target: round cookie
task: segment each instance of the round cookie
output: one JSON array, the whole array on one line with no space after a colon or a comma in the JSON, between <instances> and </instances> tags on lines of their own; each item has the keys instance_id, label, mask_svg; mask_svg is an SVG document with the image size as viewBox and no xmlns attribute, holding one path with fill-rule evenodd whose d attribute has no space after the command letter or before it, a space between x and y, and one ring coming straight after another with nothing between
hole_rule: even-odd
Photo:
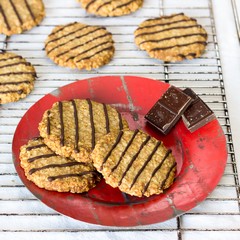
<instances>
[{"instance_id":1,"label":"round cookie","mask_svg":"<svg viewBox=\"0 0 240 240\"><path fill-rule=\"evenodd\" d=\"M9 36L15 34L19 34L26 30L29 30L40 23L44 17L45 16L45 12L44 7L42 0L0 0L0 33L2 33Z\"/></svg>"},{"instance_id":2,"label":"round cookie","mask_svg":"<svg viewBox=\"0 0 240 240\"><path fill-rule=\"evenodd\" d=\"M85 192L92 188L96 186L96 184L100 179L100 174L96 172L95 168L90 164L82 163L63 157L57 155L45 145L42 138L36 138L31 140L25 145L21 147L20 152L20 163L25 172L27 179L35 183L38 187L53 191L64 192L80 193Z\"/></svg>"},{"instance_id":3,"label":"round cookie","mask_svg":"<svg viewBox=\"0 0 240 240\"><path fill-rule=\"evenodd\" d=\"M138 130L133 131L129 130L125 131L121 131L118 133L111 133L100 139L92 153L91 156L94 165L99 172L101 172L107 183L113 187L119 187L120 190L131 195L140 197L145 196L149 197L150 195L162 193L164 189L168 188L173 182L176 170L176 163L171 151L166 148L163 143Z\"/></svg>"},{"instance_id":4,"label":"round cookie","mask_svg":"<svg viewBox=\"0 0 240 240\"><path fill-rule=\"evenodd\" d=\"M84 9L89 13L94 14L100 16L107 17L120 16L129 14L136 11L137 10L142 6L143 2L143 0L109 0L105 1L99 0L78 0L81 4Z\"/></svg>"},{"instance_id":5,"label":"round cookie","mask_svg":"<svg viewBox=\"0 0 240 240\"><path fill-rule=\"evenodd\" d=\"M45 112L39 126L40 136L44 138L45 144L55 152L61 156L70 157L80 162L91 162L90 153L95 146L96 142L103 136L111 131L117 131L128 127L127 123L116 110L109 105L95 102L88 99L85 100L76 99L68 101L56 102L51 108Z\"/></svg>"},{"instance_id":6,"label":"round cookie","mask_svg":"<svg viewBox=\"0 0 240 240\"><path fill-rule=\"evenodd\" d=\"M158 18L150 19L143 21L135 31L135 42L138 47L142 50L146 50L150 57L158 59L169 62L181 61L185 59L191 59L195 58L200 57L203 53L207 44L207 32L202 26L198 24L196 19L187 17L183 13L167 16L163 16Z\"/></svg>"},{"instance_id":7,"label":"round cookie","mask_svg":"<svg viewBox=\"0 0 240 240\"><path fill-rule=\"evenodd\" d=\"M24 98L30 93L34 86L34 82L36 78L36 73L34 67L22 57L13 53L5 52L0 54L0 104L4 104L6 103L18 101L19 99Z\"/></svg>"},{"instance_id":8,"label":"round cookie","mask_svg":"<svg viewBox=\"0 0 240 240\"><path fill-rule=\"evenodd\" d=\"M114 54L114 43L112 38L112 34L106 30L106 28L99 26L94 26L83 24L78 22L74 22L66 25L61 25L54 28L52 32L48 37L45 43L45 49L47 54L49 58L59 65L62 66L74 68L90 70L93 68L98 68L108 63L112 58Z\"/></svg>"}]
</instances>

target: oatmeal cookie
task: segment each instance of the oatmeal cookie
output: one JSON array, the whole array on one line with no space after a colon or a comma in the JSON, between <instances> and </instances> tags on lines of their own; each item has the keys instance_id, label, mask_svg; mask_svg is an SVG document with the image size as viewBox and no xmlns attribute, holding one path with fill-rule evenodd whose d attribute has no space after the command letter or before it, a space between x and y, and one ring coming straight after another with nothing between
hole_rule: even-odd
<instances>
[{"instance_id":1,"label":"oatmeal cookie","mask_svg":"<svg viewBox=\"0 0 240 240\"><path fill-rule=\"evenodd\" d=\"M77 22L75 22L68 24L55 27L52 32L48 37L45 43L45 49L48 56L52 60L57 64L61 66L73 68L83 69L90 70L93 68L98 68L108 63L112 58L114 54L114 44L111 33L107 31L105 27L88 25Z\"/></svg>"},{"instance_id":2,"label":"oatmeal cookie","mask_svg":"<svg viewBox=\"0 0 240 240\"><path fill-rule=\"evenodd\" d=\"M90 162L90 153L95 146L96 142L103 136L111 131L118 131L124 128L128 127L127 123L116 110L109 105L95 102L88 99L85 100L75 99L74 100L58 102L53 105L51 109L47 110L44 114L42 120L39 125L40 136L44 138L45 144L55 152L61 156L70 157L80 162Z\"/></svg>"},{"instance_id":3,"label":"oatmeal cookie","mask_svg":"<svg viewBox=\"0 0 240 240\"><path fill-rule=\"evenodd\" d=\"M2 33L9 36L15 34L19 34L23 32L24 31L29 30L40 23L43 19L45 15L45 11L44 6L42 0L0 0L0 33Z\"/></svg>"},{"instance_id":4,"label":"oatmeal cookie","mask_svg":"<svg viewBox=\"0 0 240 240\"><path fill-rule=\"evenodd\" d=\"M19 99L24 98L30 93L33 88L36 77L36 73L34 67L22 57L13 53L5 52L0 54L0 104L4 104L6 103L18 101Z\"/></svg>"},{"instance_id":5,"label":"oatmeal cookie","mask_svg":"<svg viewBox=\"0 0 240 240\"><path fill-rule=\"evenodd\" d=\"M141 23L134 33L135 37L135 42L138 47L142 50L146 50L150 57L158 59L169 62L181 61L185 59L191 59L195 58L200 57L203 53L207 44L207 33L205 29L199 24L198 24L196 19L187 17L182 13L168 16L164 16L157 18L145 20L145 21Z\"/></svg>"},{"instance_id":6,"label":"oatmeal cookie","mask_svg":"<svg viewBox=\"0 0 240 240\"><path fill-rule=\"evenodd\" d=\"M104 0L106 1L98 0L78 0L81 4L84 9L89 13L105 17L109 17L126 15L136 11L140 8L142 7L143 1L144 0Z\"/></svg>"},{"instance_id":7,"label":"oatmeal cookie","mask_svg":"<svg viewBox=\"0 0 240 240\"><path fill-rule=\"evenodd\" d=\"M95 168L90 164L84 163L80 163L71 159L59 156L51 150L44 144L43 139L39 137L31 140L25 145L21 147L20 152L20 163L25 172L27 179L35 183L38 187L53 191L64 192L80 193L85 192L92 188L96 186L96 184L100 179L100 174L96 172Z\"/></svg>"},{"instance_id":8,"label":"oatmeal cookie","mask_svg":"<svg viewBox=\"0 0 240 240\"><path fill-rule=\"evenodd\" d=\"M138 130L133 131L129 130L125 131L121 131L118 133L110 133L100 139L92 153L91 156L94 165L99 172L101 172L107 183L113 187L119 187L120 190L131 195L140 197L145 196L149 197L150 195L162 193L164 189L168 188L173 182L176 171L176 162L170 150L165 147L163 143Z\"/></svg>"}]
</instances>

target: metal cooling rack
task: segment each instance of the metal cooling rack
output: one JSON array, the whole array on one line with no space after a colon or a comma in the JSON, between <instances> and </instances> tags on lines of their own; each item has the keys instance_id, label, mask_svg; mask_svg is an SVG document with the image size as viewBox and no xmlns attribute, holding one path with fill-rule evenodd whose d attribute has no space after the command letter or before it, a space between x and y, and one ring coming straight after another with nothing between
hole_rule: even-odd
<instances>
[{"instance_id":1,"label":"metal cooling rack","mask_svg":"<svg viewBox=\"0 0 240 240\"><path fill-rule=\"evenodd\" d=\"M34 90L27 98L15 103L0 106L0 239L40 239L44 238L49 239L88 239L98 236L99 239L126 239L133 237L140 239L216 239L236 239L240 234L240 198L239 183L227 104L224 85L224 79L219 51L211 0L192 1L188 0L182 1L177 0L159 1L145 0L143 8L132 15L116 18L100 18L86 14L75 0L44 0L46 8L46 18L39 26L28 32L10 37L10 38L0 35L0 43L4 51L12 51L23 56L35 66L38 76ZM30 106L50 91L79 79L83 79L102 75L135 75L148 77L158 80L163 80L179 87L190 87L201 96L214 111L226 135L228 150L228 160L225 172L220 182L212 194L202 203L191 211L179 217L160 224L130 228L115 228L98 226L77 221L61 215L44 205L39 201L27 190L18 177L12 163L11 146L13 135L18 122ZM165 63L149 58L145 52L138 50L134 43L133 32L143 20L165 14L177 13L182 12L197 19L206 29L209 37L206 52L201 58L180 63ZM112 32L115 41L116 53L113 61L105 67L90 72L73 70L56 66L45 56L44 48L44 41L54 26L74 21L105 26Z\"/></svg>"}]
</instances>

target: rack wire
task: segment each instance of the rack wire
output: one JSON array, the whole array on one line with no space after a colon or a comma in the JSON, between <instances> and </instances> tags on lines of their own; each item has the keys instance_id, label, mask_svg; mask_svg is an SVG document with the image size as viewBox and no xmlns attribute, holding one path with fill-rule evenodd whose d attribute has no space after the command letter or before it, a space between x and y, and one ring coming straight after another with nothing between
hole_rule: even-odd
<instances>
[{"instance_id":1,"label":"rack wire","mask_svg":"<svg viewBox=\"0 0 240 240\"><path fill-rule=\"evenodd\" d=\"M224 85L224 79L219 51L212 5L212 0L186 1L171 0L165 1L157 1L145 0L144 4L142 9L133 14L119 18L100 18L86 14L75 0L51 0L45 1L46 11L46 17L41 25L28 32L10 37L0 36L0 42L3 51L11 51L23 56L35 66L38 76L34 91L26 98L16 103L0 106L0 239L28 239L31 235L36 239L42 239L45 235L49 240L54 238L65 239L75 239L80 232L82 239L87 239L94 236L97 231L99 239L105 239L135 237L141 239L155 239L159 236L163 239L213 239L237 239L236 234L240 232L240 187L232 138L227 102ZM12 139L16 126L29 107L46 94L77 79L82 79L103 75L134 75L143 76L159 80L163 80L181 88L190 87L208 104L215 113L226 135L228 151L228 160L224 175L214 191L205 201L189 212L179 217L160 224L130 228L115 228L92 225L74 220L59 214L44 205L33 196L25 187L19 179L12 163L11 148ZM134 43L133 32L143 20L165 14L177 13L182 12L197 19L206 29L208 33L208 44L205 54L201 57L192 61L186 60L180 63L165 63L149 58L145 52L138 50ZM74 21L105 26L112 32L115 43L116 53L113 61L103 68L87 72L58 67L47 58L43 49L44 41L54 26Z\"/></svg>"}]
</instances>

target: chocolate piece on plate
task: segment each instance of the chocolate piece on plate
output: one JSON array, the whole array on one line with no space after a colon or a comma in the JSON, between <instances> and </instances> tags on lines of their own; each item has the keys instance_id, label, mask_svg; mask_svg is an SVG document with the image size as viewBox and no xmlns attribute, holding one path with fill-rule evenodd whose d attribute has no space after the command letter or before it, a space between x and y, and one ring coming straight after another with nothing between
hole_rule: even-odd
<instances>
[{"instance_id":1,"label":"chocolate piece on plate","mask_svg":"<svg viewBox=\"0 0 240 240\"><path fill-rule=\"evenodd\" d=\"M145 117L148 122L154 126L164 134L167 134L172 128L176 123L178 121L182 114L192 102L192 98L186 94L178 88L171 85L168 89L162 96L155 104L145 116Z\"/></svg>"},{"instance_id":2,"label":"chocolate piece on plate","mask_svg":"<svg viewBox=\"0 0 240 240\"><path fill-rule=\"evenodd\" d=\"M191 104L183 114L182 118L185 125L189 130L191 132L193 132L211 121L216 118L213 112L195 92L189 88L186 88L183 92L190 96L193 100Z\"/></svg>"}]
</instances>

